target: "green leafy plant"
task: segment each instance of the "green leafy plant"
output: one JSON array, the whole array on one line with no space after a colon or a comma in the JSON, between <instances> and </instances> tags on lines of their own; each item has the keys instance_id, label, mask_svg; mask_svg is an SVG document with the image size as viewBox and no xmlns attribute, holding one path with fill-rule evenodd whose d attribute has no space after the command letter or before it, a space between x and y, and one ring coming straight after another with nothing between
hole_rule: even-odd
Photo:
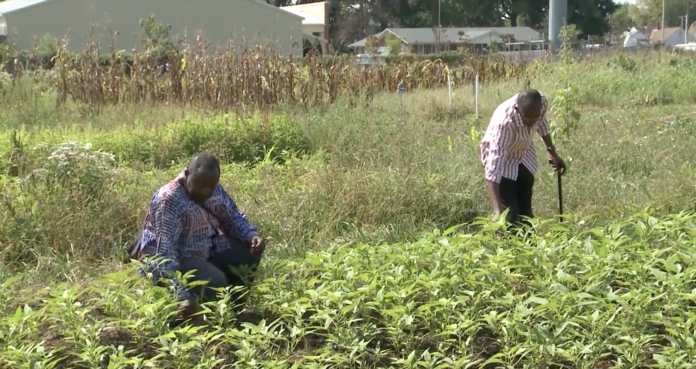
<instances>
[{"instance_id":1,"label":"green leafy plant","mask_svg":"<svg viewBox=\"0 0 696 369\"><path fill-rule=\"evenodd\" d=\"M552 103L552 110L556 116L556 120L552 124L552 138L560 140L569 140L578 127L581 117L578 107L579 97L579 90L576 81L577 77L574 73L574 50L572 46L573 27L567 26L561 27L560 36L562 43L559 53L560 62L564 66L559 70L558 81L559 88L555 92Z\"/></svg>"},{"instance_id":2,"label":"green leafy plant","mask_svg":"<svg viewBox=\"0 0 696 369\"><path fill-rule=\"evenodd\" d=\"M397 37L391 34L386 36L384 41L387 52L387 55L393 56L400 55L403 50L403 41Z\"/></svg>"},{"instance_id":3,"label":"green leafy plant","mask_svg":"<svg viewBox=\"0 0 696 369\"><path fill-rule=\"evenodd\" d=\"M122 368L140 366L205 368L227 365L243 368L334 365L367 368L373 367L456 368L488 363L502 366L539 367L562 365L588 369L619 362L638 367L674 368L696 358L693 329L683 310L696 299L691 281L695 278L693 237L679 237L693 231L696 214L684 213L658 218L647 212L607 226L570 233L567 229L536 221L537 232L528 239L495 236L502 224L482 222L482 231L472 235L455 229L436 230L415 241L396 244L338 245L291 260L270 262L269 275L252 289L254 318L230 315L225 290L221 302L206 304L207 325L170 327L164 324L175 308L167 294L147 285L131 268L92 282L91 286L79 289L65 284L52 284L0 319L0 361L20 368L53 367L60 365ZM60 344L39 341L46 326L59 333ZM0 296L9 296L10 282L0 287ZM3 303L17 303L13 297Z\"/></svg>"},{"instance_id":4,"label":"green leafy plant","mask_svg":"<svg viewBox=\"0 0 696 369\"><path fill-rule=\"evenodd\" d=\"M171 25L165 25L156 22L154 15L150 15L148 18L140 20L140 26L145 34L145 37L140 37L140 41L144 43L149 48L151 52L158 56L165 55L174 51L175 51L175 46L171 39Z\"/></svg>"}]
</instances>

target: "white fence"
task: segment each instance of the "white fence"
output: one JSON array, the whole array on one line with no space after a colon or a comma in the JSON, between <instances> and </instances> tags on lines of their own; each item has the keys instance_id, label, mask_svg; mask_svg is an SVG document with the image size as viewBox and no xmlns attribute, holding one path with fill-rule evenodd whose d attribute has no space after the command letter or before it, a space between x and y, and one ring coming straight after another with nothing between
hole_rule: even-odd
<instances>
[{"instance_id":1,"label":"white fence","mask_svg":"<svg viewBox=\"0 0 696 369\"><path fill-rule=\"evenodd\" d=\"M521 50L519 51L511 51L499 52L498 54L503 56L507 61L514 62L537 60L546 58L548 51L546 50Z\"/></svg>"},{"instance_id":2,"label":"white fence","mask_svg":"<svg viewBox=\"0 0 696 369\"><path fill-rule=\"evenodd\" d=\"M575 51L575 57L585 59L594 57L615 55L622 54L635 54L643 52L646 53L651 52L654 48L634 48L612 47L604 47L600 49L587 48ZM554 59L558 56L550 53L546 50L522 50L520 51L511 51L499 52L498 54L502 56L509 62L526 62L535 60L550 59Z\"/></svg>"}]
</instances>

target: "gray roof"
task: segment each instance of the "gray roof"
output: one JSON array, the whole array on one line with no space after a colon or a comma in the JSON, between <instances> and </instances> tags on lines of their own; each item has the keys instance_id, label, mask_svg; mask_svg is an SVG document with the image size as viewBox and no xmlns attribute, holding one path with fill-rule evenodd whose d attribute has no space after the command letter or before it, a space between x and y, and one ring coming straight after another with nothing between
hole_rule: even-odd
<instances>
[{"instance_id":1,"label":"gray roof","mask_svg":"<svg viewBox=\"0 0 696 369\"><path fill-rule=\"evenodd\" d=\"M388 28L379 35L381 35L390 32L401 38L406 42L410 44L431 43L434 39L434 34L431 28Z\"/></svg>"},{"instance_id":2,"label":"gray roof","mask_svg":"<svg viewBox=\"0 0 696 369\"><path fill-rule=\"evenodd\" d=\"M508 34L512 35L517 42L536 40L541 39L541 35L536 31L528 27L459 27L455 28L442 28L442 33L441 42L458 42L460 39L460 33L471 39L476 38L488 33L494 33L502 36ZM374 36L380 37L390 32L404 40L407 43L412 45L425 44L433 44L437 43L437 28L388 28ZM363 39L352 44L348 47L364 47L368 39Z\"/></svg>"},{"instance_id":3,"label":"gray roof","mask_svg":"<svg viewBox=\"0 0 696 369\"><path fill-rule=\"evenodd\" d=\"M42 3L46 2L51 0L7 0L0 3L0 15L7 14L26 8Z\"/></svg>"},{"instance_id":4,"label":"gray roof","mask_svg":"<svg viewBox=\"0 0 696 369\"><path fill-rule=\"evenodd\" d=\"M7 0L0 2L0 15L7 14L50 1L52 0ZM256 5L277 13L299 19L305 19L301 16L259 0L245 0ZM234 0L238 2L242 0Z\"/></svg>"}]
</instances>

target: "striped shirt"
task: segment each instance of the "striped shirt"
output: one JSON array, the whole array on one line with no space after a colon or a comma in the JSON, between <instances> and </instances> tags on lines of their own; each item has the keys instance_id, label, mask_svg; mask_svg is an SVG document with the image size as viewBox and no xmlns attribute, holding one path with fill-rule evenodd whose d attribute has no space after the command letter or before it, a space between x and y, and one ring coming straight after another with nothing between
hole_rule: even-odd
<instances>
[{"instance_id":1,"label":"striped shirt","mask_svg":"<svg viewBox=\"0 0 696 369\"><path fill-rule=\"evenodd\" d=\"M146 255L160 257L168 260L158 263L154 261L148 264L147 272L152 274L154 284L166 274L174 273L179 267L178 258L193 258L206 261L211 255L229 248L227 238L219 231L224 230L224 234L250 242L252 238L258 234L256 227L250 225L246 218L219 183L205 204L224 224L219 224L218 220L209 214L200 206L190 199L184 188L184 177L183 172L173 180L159 189L153 196L144 223L138 259ZM179 299L183 299L190 296L177 279L172 274L168 275L177 290Z\"/></svg>"},{"instance_id":2,"label":"striped shirt","mask_svg":"<svg viewBox=\"0 0 696 369\"><path fill-rule=\"evenodd\" d=\"M539 135L544 136L549 134L549 125L545 115L549 106L546 98L542 93L542 115L538 122L532 127L527 127L522 121L517 109L517 94L498 106L494 113L484 136L480 144L481 159L485 169L485 179L497 183L504 177L516 181L518 174L518 168L521 163L534 175L537 168L537 159L532 139L532 128L536 130Z\"/></svg>"}]
</instances>

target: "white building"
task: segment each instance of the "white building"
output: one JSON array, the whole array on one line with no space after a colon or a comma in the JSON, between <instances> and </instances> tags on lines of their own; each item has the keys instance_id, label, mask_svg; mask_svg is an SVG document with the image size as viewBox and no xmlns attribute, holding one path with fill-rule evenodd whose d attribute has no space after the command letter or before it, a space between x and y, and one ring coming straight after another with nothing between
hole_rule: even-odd
<instances>
[{"instance_id":1,"label":"white building","mask_svg":"<svg viewBox=\"0 0 696 369\"><path fill-rule=\"evenodd\" d=\"M696 38L692 35L687 33L684 29L679 27L673 28L664 28L664 39L662 38L663 30L659 29L653 30L651 34L650 39L653 44L661 44L668 47L674 47L679 44L690 43L696 42Z\"/></svg>"},{"instance_id":2,"label":"white building","mask_svg":"<svg viewBox=\"0 0 696 369\"><path fill-rule=\"evenodd\" d=\"M303 18L258 0L138 0L7 0L0 3L0 36L6 36L8 43L15 43L19 49L29 50L33 48L35 41L48 34L57 39L68 40L68 48L76 52L84 50L90 40L97 42L102 52L108 51L112 44L115 50L133 50L140 38L145 36L139 21L153 15L156 23L171 26L172 41L176 43L186 34L189 43L195 43L197 34L213 46L227 48L229 44L239 47L252 47L260 44L267 45L282 55L302 56ZM111 35L117 32L115 39Z\"/></svg>"},{"instance_id":3,"label":"white building","mask_svg":"<svg viewBox=\"0 0 696 369\"><path fill-rule=\"evenodd\" d=\"M328 17L330 2L327 1L313 3L287 6L280 8L284 10L297 15L303 18L302 25L305 38L311 40L319 42L322 48L322 52L326 54L327 50L329 27L329 21Z\"/></svg>"},{"instance_id":4,"label":"white building","mask_svg":"<svg viewBox=\"0 0 696 369\"><path fill-rule=\"evenodd\" d=\"M650 39L646 35L639 31L633 26L629 32L625 32L624 45L623 43L624 48L632 48L636 47L640 45L650 45Z\"/></svg>"}]
</instances>

